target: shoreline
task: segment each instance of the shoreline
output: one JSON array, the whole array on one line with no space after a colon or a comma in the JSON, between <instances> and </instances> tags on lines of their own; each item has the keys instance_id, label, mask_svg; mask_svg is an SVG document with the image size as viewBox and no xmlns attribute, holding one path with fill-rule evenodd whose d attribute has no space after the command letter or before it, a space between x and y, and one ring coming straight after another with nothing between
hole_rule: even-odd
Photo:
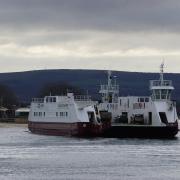
<instances>
[{"instance_id":1,"label":"shoreline","mask_svg":"<svg viewBox=\"0 0 180 180\"><path fill-rule=\"evenodd\" d=\"M5 128L18 127L28 127L28 126L27 122L26 124L24 123L25 124L20 123L8 122L9 123L5 122L0 122L0 128Z\"/></svg>"}]
</instances>

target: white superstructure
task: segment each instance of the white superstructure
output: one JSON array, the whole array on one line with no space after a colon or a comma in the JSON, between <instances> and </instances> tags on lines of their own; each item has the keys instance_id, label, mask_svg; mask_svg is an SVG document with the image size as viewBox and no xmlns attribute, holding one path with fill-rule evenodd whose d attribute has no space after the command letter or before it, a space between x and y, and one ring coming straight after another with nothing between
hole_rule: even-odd
<instances>
[{"instance_id":1,"label":"white superstructure","mask_svg":"<svg viewBox=\"0 0 180 180\"><path fill-rule=\"evenodd\" d=\"M101 136L106 129L110 127L111 116L108 115L111 113L105 112L99 112L96 106L97 102L92 102L89 96L74 96L71 92L66 95L62 96L46 96L42 99L34 98L31 104L29 116L28 121L28 127L31 132L38 134L56 135L67 136L80 136L84 137L89 136Z\"/></svg>"},{"instance_id":2,"label":"white superstructure","mask_svg":"<svg viewBox=\"0 0 180 180\"><path fill-rule=\"evenodd\" d=\"M94 108L95 102L91 101L89 96L75 96L71 93L68 93L67 96L47 96L43 98L35 98L32 100L30 112L29 117L29 121L34 122L41 122L62 123L66 123L85 122L89 122L90 119L89 119L88 115L93 115L94 121L97 121L97 115Z\"/></svg>"},{"instance_id":3,"label":"white superstructure","mask_svg":"<svg viewBox=\"0 0 180 180\"><path fill-rule=\"evenodd\" d=\"M150 81L150 86L151 96L131 96L121 97L117 94L119 94L119 87L116 82L112 78L111 72L108 72L108 83L105 85L101 85L100 92L102 96L102 102L99 106L99 109L108 111L112 113L113 120L111 125L124 124L134 125L157 126L165 126L172 123L176 122L178 118L176 110L176 103L171 100L171 93L174 88L172 84L172 81L168 80L164 80L163 69L165 64L161 64L160 71L160 80L154 80Z\"/></svg>"}]
</instances>

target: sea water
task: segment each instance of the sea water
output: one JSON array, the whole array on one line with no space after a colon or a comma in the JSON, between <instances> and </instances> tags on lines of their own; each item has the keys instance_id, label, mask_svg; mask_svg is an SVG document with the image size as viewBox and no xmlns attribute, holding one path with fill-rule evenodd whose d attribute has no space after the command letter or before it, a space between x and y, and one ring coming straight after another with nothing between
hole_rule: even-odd
<instances>
[{"instance_id":1,"label":"sea water","mask_svg":"<svg viewBox=\"0 0 180 180\"><path fill-rule=\"evenodd\" d=\"M8 125L0 125L0 179L5 180L32 180L57 179L91 180L95 179L100 180L145 180L143 179L152 180L180 180L180 136L172 140L152 139L132 139L100 138L87 139L83 138L73 138L53 136L36 135L29 132L26 126Z\"/></svg>"}]
</instances>

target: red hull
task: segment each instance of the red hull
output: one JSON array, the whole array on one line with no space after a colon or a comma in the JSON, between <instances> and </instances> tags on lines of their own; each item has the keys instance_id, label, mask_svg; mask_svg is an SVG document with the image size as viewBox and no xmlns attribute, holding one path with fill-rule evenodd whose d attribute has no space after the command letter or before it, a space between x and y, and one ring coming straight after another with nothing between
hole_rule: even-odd
<instances>
[{"instance_id":1,"label":"red hull","mask_svg":"<svg viewBox=\"0 0 180 180\"><path fill-rule=\"evenodd\" d=\"M80 122L74 123L54 123L36 122L30 122L29 120L28 125L29 130L32 132L32 133L50 135L65 136L75 136L86 137L101 136L103 133L105 129L109 128L110 124L111 123L103 124L99 124L101 125L96 124Z\"/></svg>"}]
</instances>

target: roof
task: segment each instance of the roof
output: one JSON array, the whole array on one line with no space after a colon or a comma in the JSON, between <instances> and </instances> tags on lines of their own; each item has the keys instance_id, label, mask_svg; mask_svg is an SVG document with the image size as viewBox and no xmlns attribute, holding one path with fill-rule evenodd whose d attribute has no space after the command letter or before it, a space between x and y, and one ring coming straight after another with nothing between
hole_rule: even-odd
<instances>
[{"instance_id":1,"label":"roof","mask_svg":"<svg viewBox=\"0 0 180 180\"><path fill-rule=\"evenodd\" d=\"M30 108L19 108L14 112L30 112Z\"/></svg>"},{"instance_id":2,"label":"roof","mask_svg":"<svg viewBox=\"0 0 180 180\"><path fill-rule=\"evenodd\" d=\"M0 107L0 111L7 111L8 109L4 107Z\"/></svg>"}]
</instances>

